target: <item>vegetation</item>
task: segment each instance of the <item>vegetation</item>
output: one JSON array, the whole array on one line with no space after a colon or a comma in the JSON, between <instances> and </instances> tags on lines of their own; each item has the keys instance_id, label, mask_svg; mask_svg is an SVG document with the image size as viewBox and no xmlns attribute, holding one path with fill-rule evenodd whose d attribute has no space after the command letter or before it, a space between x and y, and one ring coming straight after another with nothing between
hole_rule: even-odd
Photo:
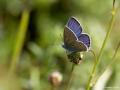
<instances>
[{"instance_id":1,"label":"vegetation","mask_svg":"<svg viewBox=\"0 0 120 90\"><path fill-rule=\"evenodd\" d=\"M96 0L10 0L12 1L6 0L0 0L0 90L66 90L107 90L112 89L110 90L115 90L120 88L120 59L119 61L120 55L119 47L120 45L120 37L119 33L120 27L120 5L119 7L120 1L118 0L100 0L99 2ZM71 16L76 17L80 22L84 32L88 33L91 39L91 51L82 53L83 57L78 65L73 64L70 60L72 56L68 56L65 49L62 47L63 41L63 35L64 27L67 21Z\"/></svg>"}]
</instances>

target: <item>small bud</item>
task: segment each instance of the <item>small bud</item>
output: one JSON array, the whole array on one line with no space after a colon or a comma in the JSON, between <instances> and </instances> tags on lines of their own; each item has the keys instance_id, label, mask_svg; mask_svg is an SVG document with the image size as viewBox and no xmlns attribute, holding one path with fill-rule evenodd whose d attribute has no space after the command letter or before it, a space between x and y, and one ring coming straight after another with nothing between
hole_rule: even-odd
<instances>
[{"instance_id":1,"label":"small bud","mask_svg":"<svg viewBox=\"0 0 120 90\"><path fill-rule=\"evenodd\" d=\"M81 60L82 62L83 57L83 53L79 52L75 52L68 54L68 59L70 59L70 61L76 64L80 64Z\"/></svg>"},{"instance_id":2,"label":"small bud","mask_svg":"<svg viewBox=\"0 0 120 90\"><path fill-rule=\"evenodd\" d=\"M51 85L55 86L55 87L60 85L62 81L63 77L61 73L57 71L53 72L52 72L49 77L49 82L50 80Z\"/></svg>"}]
</instances>

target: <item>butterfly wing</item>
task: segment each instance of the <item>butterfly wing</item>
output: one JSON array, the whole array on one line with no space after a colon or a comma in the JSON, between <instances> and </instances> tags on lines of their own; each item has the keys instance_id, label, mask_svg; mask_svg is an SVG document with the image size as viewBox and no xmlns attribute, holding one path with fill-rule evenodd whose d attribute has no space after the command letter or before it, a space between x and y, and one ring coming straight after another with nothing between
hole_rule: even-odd
<instances>
[{"instance_id":1,"label":"butterfly wing","mask_svg":"<svg viewBox=\"0 0 120 90\"><path fill-rule=\"evenodd\" d=\"M73 34L71 30L69 30L66 26L64 29L64 43L63 47L69 50L70 51L74 51L74 49L72 47L73 44L77 39L74 34Z\"/></svg>"},{"instance_id":2,"label":"butterfly wing","mask_svg":"<svg viewBox=\"0 0 120 90\"><path fill-rule=\"evenodd\" d=\"M90 46L90 37L86 34L81 34L78 38L78 40L84 43L87 47L88 49Z\"/></svg>"},{"instance_id":3,"label":"butterfly wing","mask_svg":"<svg viewBox=\"0 0 120 90\"><path fill-rule=\"evenodd\" d=\"M71 30L73 31L76 37L79 37L82 32L82 28L79 22L73 17L71 17L68 22L66 26Z\"/></svg>"},{"instance_id":4,"label":"butterfly wing","mask_svg":"<svg viewBox=\"0 0 120 90\"><path fill-rule=\"evenodd\" d=\"M87 49L87 48L84 44L84 43L78 41L75 35L69 28L65 27L64 32L64 43L63 47L68 50L73 52L78 51L86 51Z\"/></svg>"}]
</instances>

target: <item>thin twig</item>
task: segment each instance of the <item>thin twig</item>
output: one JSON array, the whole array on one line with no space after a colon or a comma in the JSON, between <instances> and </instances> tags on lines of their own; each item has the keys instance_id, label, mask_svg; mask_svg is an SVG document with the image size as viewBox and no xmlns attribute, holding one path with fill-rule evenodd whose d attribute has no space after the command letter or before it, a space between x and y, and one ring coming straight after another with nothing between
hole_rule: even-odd
<instances>
[{"instance_id":1,"label":"thin twig","mask_svg":"<svg viewBox=\"0 0 120 90\"><path fill-rule=\"evenodd\" d=\"M106 34L106 35L101 48L98 56L95 63L94 64L93 68L91 72L92 74L90 76L87 86L87 90L91 90L89 89L93 86L91 86L91 80L93 79L95 72L96 74L97 65L99 64L101 55L102 55L104 49L107 42L109 36L112 30L115 18L115 13L116 11L114 6L115 4L115 0L113 0L113 4L112 13L112 17L109 24L108 30Z\"/></svg>"},{"instance_id":2,"label":"thin twig","mask_svg":"<svg viewBox=\"0 0 120 90\"><path fill-rule=\"evenodd\" d=\"M94 55L94 59L95 59L93 68L95 68L95 64L97 63L97 58L95 52L92 50L89 51ZM90 84L93 77L94 76L93 73L90 73L90 79L89 77L87 88L89 84L90 88L92 86Z\"/></svg>"},{"instance_id":3,"label":"thin twig","mask_svg":"<svg viewBox=\"0 0 120 90\"><path fill-rule=\"evenodd\" d=\"M70 74L67 85L66 86L65 90L69 90L70 85L72 80L73 73L75 66L75 64L73 62Z\"/></svg>"},{"instance_id":4,"label":"thin twig","mask_svg":"<svg viewBox=\"0 0 120 90\"><path fill-rule=\"evenodd\" d=\"M58 88L53 85L51 85L51 90L58 90L55 88Z\"/></svg>"},{"instance_id":5,"label":"thin twig","mask_svg":"<svg viewBox=\"0 0 120 90\"><path fill-rule=\"evenodd\" d=\"M93 84L94 86L95 84L100 77L101 75L102 77L103 73L113 65L117 59L115 59L116 56L120 47L120 41L117 46L115 51L111 60L113 61L109 63L106 67L105 69L104 67L104 69L100 75L96 78Z\"/></svg>"}]
</instances>

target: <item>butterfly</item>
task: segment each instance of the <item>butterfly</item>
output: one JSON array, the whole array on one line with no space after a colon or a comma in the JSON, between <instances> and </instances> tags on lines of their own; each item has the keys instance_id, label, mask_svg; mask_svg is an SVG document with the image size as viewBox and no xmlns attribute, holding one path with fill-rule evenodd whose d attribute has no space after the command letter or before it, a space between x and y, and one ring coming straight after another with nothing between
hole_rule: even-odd
<instances>
[{"instance_id":1,"label":"butterfly","mask_svg":"<svg viewBox=\"0 0 120 90\"><path fill-rule=\"evenodd\" d=\"M82 32L82 28L79 22L75 17L71 17L68 21L64 29L64 35L63 33L64 38L64 42L63 49L64 47L67 51L74 52L79 52L88 51L90 47L90 38L88 34L87 36L87 34Z\"/></svg>"}]
</instances>

